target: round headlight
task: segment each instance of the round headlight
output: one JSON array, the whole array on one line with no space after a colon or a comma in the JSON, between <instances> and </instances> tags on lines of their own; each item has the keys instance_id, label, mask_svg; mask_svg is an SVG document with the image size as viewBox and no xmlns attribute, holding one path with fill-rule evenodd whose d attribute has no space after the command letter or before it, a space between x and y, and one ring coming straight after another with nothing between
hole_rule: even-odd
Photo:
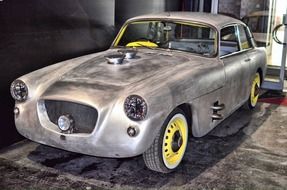
<instances>
[{"instance_id":1,"label":"round headlight","mask_svg":"<svg viewBox=\"0 0 287 190\"><path fill-rule=\"evenodd\" d=\"M23 81L19 80L14 80L16 81L13 81L10 88L10 92L13 98L18 101L22 102L26 100L28 97L28 89L26 85Z\"/></svg>"},{"instance_id":2,"label":"round headlight","mask_svg":"<svg viewBox=\"0 0 287 190\"><path fill-rule=\"evenodd\" d=\"M141 97L137 95L131 95L127 97L124 103L124 110L128 118L135 121L139 121L144 119L147 113L147 105L144 99Z\"/></svg>"}]
</instances>

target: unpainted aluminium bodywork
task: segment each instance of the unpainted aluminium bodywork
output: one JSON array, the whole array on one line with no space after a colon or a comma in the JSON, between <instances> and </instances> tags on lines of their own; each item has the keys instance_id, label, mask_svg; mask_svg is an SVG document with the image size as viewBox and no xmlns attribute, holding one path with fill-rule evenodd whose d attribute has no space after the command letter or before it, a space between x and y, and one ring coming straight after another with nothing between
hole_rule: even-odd
<instances>
[{"instance_id":1,"label":"unpainted aluminium bodywork","mask_svg":"<svg viewBox=\"0 0 287 190\"><path fill-rule=\"evenodd\" d=\"M225 108L220 113L226 118L248 99L253 76L259 71L263 80L265 74L266 54L264 49L254 47L247 51L225 57L206 57L185 52L156 49L138 48L137 59L124 60L123 65L112 65L107 63L105 56L111 55L117 52L118 48L112 48L106 51L77 58L59 63L39 70L19 78L29 87L29 98L24 102L16 102L16 106L21 112L14 117L18 132L27 138L40 143L67 150L91 155L107 157L129 157L141 154L149 148L168 115L177 107L183 105L187 108L187 117L190 118L192 134L197 137L205 135L220 122L212 119L213 111L212 107L216 104L224 104ZM63 134L57 126L49 120L44 100L57 100L77 103L89 106L97 110L98 114L95 129L90 133L81 133ZM208 24L217 29L218 33L223 26L233 24L244 24L239 21L225 16L194 13L162 13L164 14L144 16L132 19L128 22L150 18L189 21ZM123 108L125 99L134 94L143 97L147 103L148 110L145 119L141 121L132 121L126 115ZM131 137L127 134L127 130L131 125L137 129L137 136Z\"/></svg>"}]
</instances>

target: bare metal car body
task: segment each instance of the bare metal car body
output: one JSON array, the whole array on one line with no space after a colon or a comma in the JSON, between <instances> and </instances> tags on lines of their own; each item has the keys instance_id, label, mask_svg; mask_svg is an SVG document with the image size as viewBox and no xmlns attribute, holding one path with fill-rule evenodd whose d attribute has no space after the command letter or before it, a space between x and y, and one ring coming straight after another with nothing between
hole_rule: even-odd
<instances>
[{"instance_id":1,"label":"bare metal car body","mask_svg":"<svg viewBox=\"0 0 287 190\"><path fill-rule=\"evenodd\" d=\"M18 132L27 138L40 143L75 152L102 157L130 157L142 154L150 147L165 120L175 107L184 106L191 121L191 129L193 136L200 137L206 134L248 100L253 76L258 71L263 81L266 70L266 54L264 49L255 47L253 42L251 47L247 49L228 54L221 53L220 37L221 29L229 26L246 25L240 21L226 16L198 13L176 13L165 13L142 16L130 19L126 24L137 21L154 19L161 20L177 20L188 22L202 23L212 27L217 33L216 42L218 47L216 55L211 57L203 56L181 51L170 51L154 48L137 48L137 59L124 59L124 64L118 65L108 64L105 57L117 53L119 48L113 47L106 51L77 58L59 63L28 74L19 78L26 84L29 91L27 101L15 103L19 111L15 115L15 121ZM148 109L145 119L141 121L130 120L126 115L123 108L125 99L134 93L146 99ZM64 109L81 122L82 128L79 133L63 134L54 121L57 116L57 109ZM127 133L127 129L131 126L136 127L137 135L131 138ZM217 110L216 106L224 104L224 108ZM221 118L216 118L220 112Z\"/></svg>"}]
</instances>

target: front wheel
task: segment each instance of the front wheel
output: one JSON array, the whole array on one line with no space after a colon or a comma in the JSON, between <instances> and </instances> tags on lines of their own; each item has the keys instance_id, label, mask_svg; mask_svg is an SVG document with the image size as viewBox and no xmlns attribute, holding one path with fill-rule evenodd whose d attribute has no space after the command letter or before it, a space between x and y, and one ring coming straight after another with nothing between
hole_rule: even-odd
<instances>
[{"instance_id":1,"label":"front wheel","mask_svg":"<svg viewBox=\"0 0 287 190\"><path fill-rule=\"evenodd\" d=\"M163 173L167 173L171 172L176 169L181 162L185 153L187 145L188 139L188 125L187 120L183 111L179 109L175 109L167 118L164 123L161 129L150 148L143 154L143 158L146 165L149 169L159 172Z\"/></svg>"},{"instance_id":2,"label":"front wheel","mask_svg":"<svg viewBox=\"0 0 287 190\"><path fill-rule=\"evenodd\" d=\"M247 101L246 105L248 109L254 109L256 107L259 97L260 91L260 87L261 81L259 73L257 72L255 75L255 76L252 82L251 89L248 101Z\"/></svg>"}]
</instances>

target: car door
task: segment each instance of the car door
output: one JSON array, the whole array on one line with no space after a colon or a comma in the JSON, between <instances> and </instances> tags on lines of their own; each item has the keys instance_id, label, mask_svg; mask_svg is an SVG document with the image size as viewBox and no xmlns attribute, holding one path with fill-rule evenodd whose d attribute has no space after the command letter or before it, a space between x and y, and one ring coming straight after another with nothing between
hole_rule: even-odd
<instances>
[{"instance_id":1,"label":"car door","mask_svg":"<svg viewBox=\"0 0 287 190\"><path fill-rule=\"evenodd\" d=\"M246 92L244 88L244 81L247 74L243 73L248 69L248 65L249 59L245 52L241 50L240 36L237 23L233 25L229 25L221 29L220 34L220 41L219 48L220 58L223 63L226 77L226 81L224 89L225 103L224 101L226 116L235 109L239 107L242 102L242 97Z\"/></svg>"},{"instance_id":2,"label":"car door","mask_svg":"<svg viewBox=\"0 0 287 190\"><path fill-rule=\"evenodd\" d=\"M242 76L243 80L242 80L240 85L239 88L241 88L240 96L241 98L241 103L246 100L247 97L249 97L249 93L252 80L251 76L254 76L254 73L252 73L255 68L252 68L252 66L251 62L255 60L256 60L257 54L255 50L251 41L251 37L249 32L246 26L245 26L241 24L237 25L238 30L238 34L241 54L245 57L243 61L241 61L242 69Z\"/></svg>"}]
</instances>

